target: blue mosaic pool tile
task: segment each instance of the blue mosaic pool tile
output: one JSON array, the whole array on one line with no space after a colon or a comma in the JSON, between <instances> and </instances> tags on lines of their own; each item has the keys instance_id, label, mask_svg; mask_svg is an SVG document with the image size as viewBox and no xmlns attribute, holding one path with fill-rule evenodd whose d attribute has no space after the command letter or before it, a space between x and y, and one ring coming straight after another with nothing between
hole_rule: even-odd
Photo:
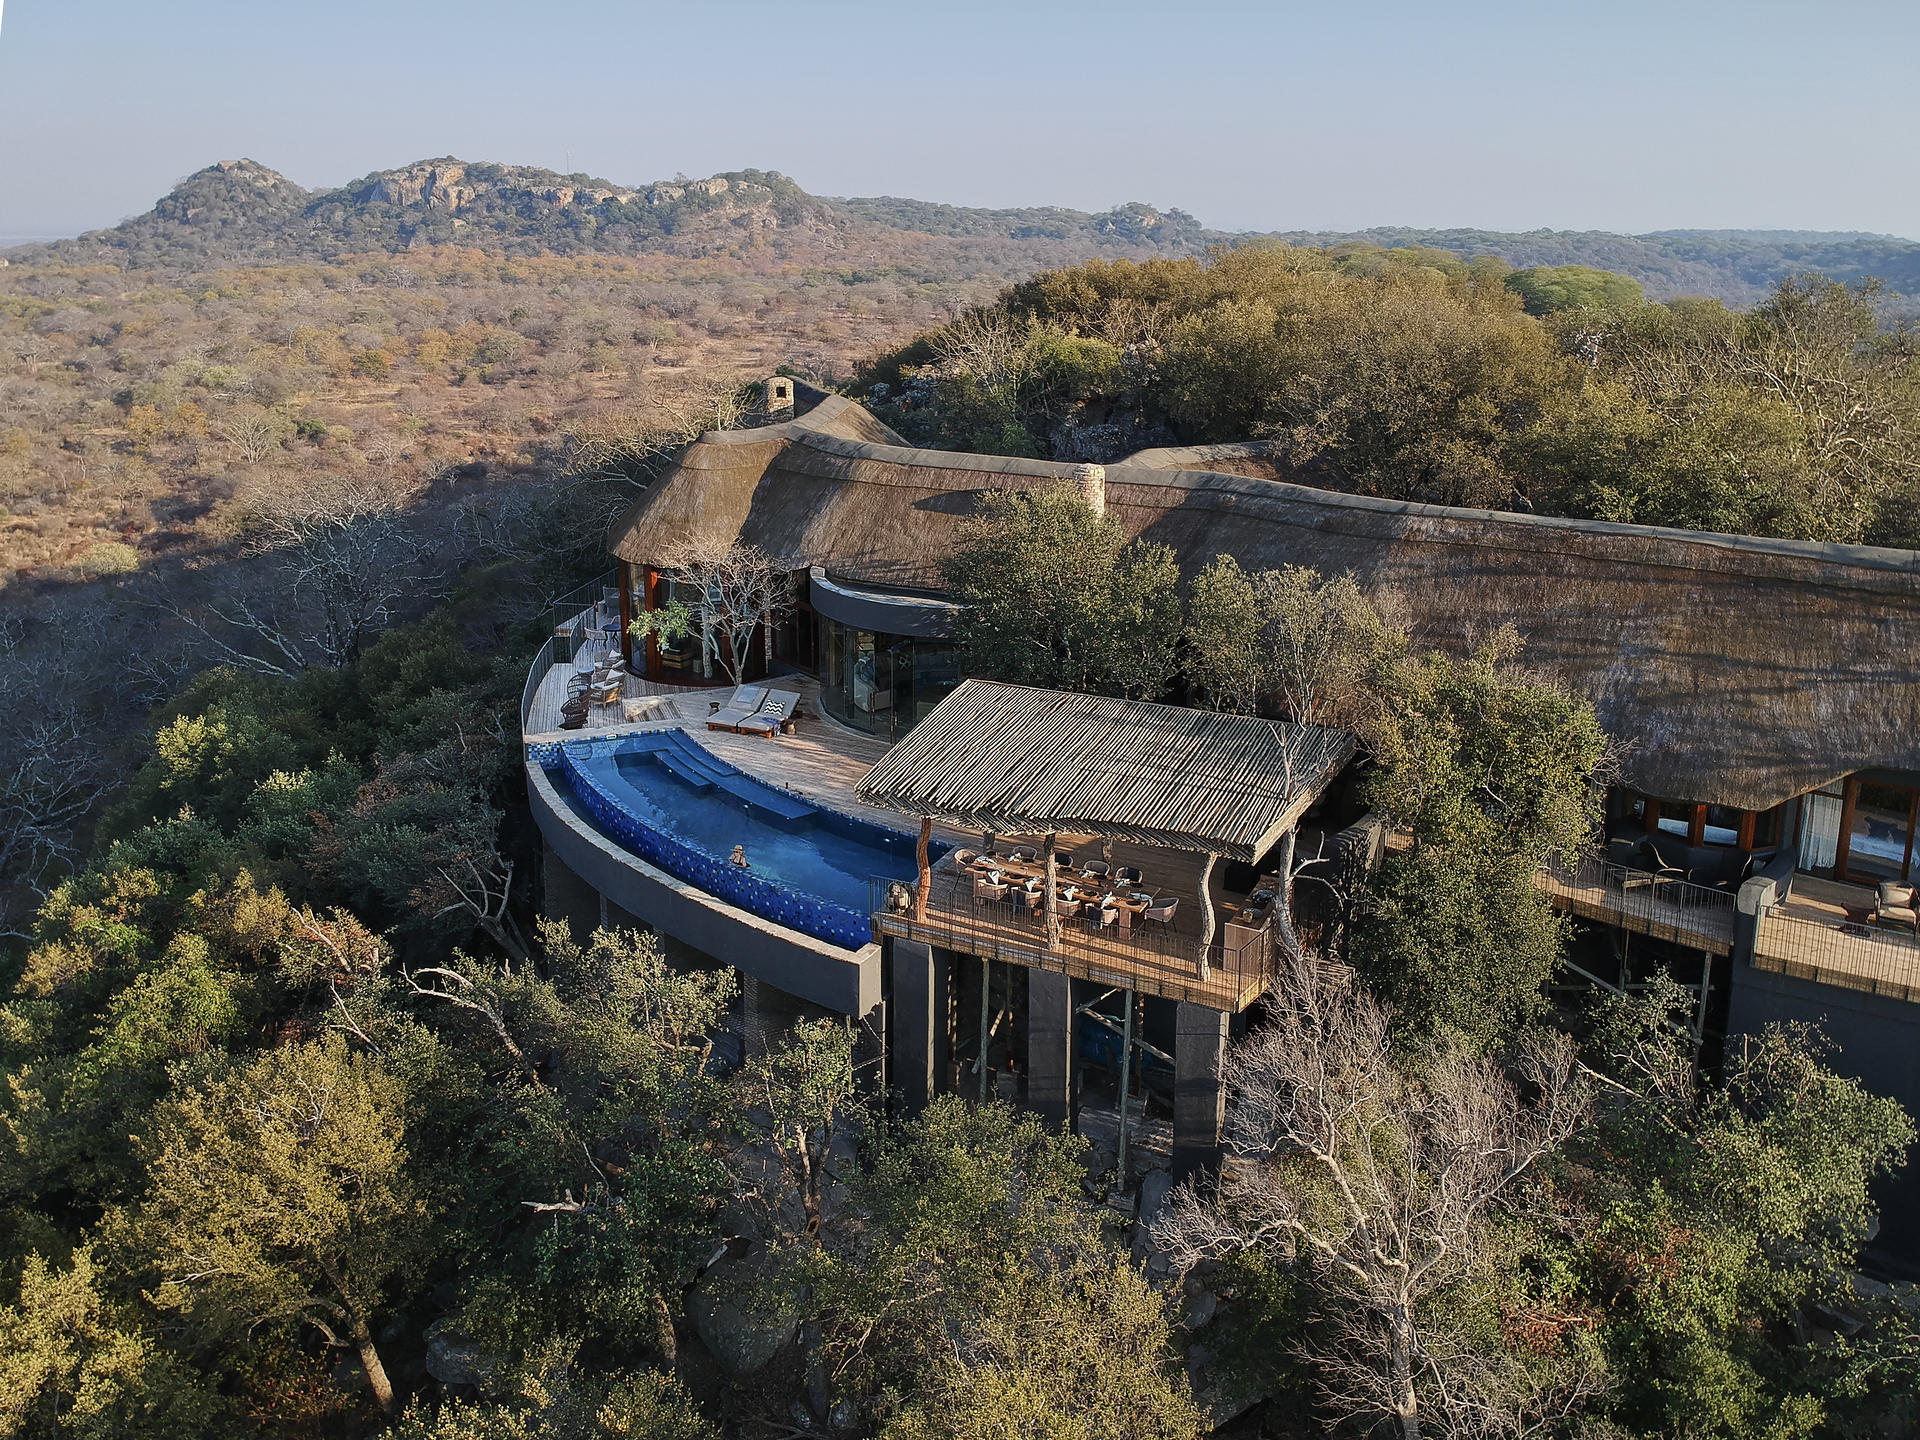
<instances>
[{"instance_id":1,"label":"blue mosaic pool tile","mask_svg":"<svg viewBox=\"0 0 1920 1440\"><path fill-rule=\"evenodd\" d=\"M647 824L594 784L578 762L655 749L679 749L693 743L673 730L599 738L588 737L528 743L527 755L545 770L563 775L575 799L606 832L646 862L731 904L779 924L848 949L858 949L874 940L870 916L756 875ZM915 837L813 804L822 822L844 835L889 847ZM766 783L701 750L702 763L764 787ZM936 861L952 847L936 842L929 849ZM800 793L786 786L785 793L804 800Z\"/></svg>"}]
</instances>

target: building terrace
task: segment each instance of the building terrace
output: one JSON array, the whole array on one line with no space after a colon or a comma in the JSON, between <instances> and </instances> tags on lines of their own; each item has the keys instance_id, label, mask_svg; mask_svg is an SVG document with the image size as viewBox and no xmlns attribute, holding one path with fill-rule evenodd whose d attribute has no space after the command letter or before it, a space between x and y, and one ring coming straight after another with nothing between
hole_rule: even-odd
<instances>
[{"instance_id":1,"label":"building terrace","mask_svg":"<svg viewBox=\"0 0 1920 1440\"><path fill-rule=\"evenodd\" d=\"M1354 753L1348 732L1161 705L969 680L932 711L860 784L860 799L919 818L927 834L936 821L977 836L975 849L957 849L936 866L923 864L918 885L880 887L875 931L980 957L1100 982L1228 1012L1240 1012L1266 991L1279 927L1288 923L1285 881L1254 866L1275 856ZM1217 861L1237 862L1244 889L1228 882Z\"/></svg>"}]
</instances>

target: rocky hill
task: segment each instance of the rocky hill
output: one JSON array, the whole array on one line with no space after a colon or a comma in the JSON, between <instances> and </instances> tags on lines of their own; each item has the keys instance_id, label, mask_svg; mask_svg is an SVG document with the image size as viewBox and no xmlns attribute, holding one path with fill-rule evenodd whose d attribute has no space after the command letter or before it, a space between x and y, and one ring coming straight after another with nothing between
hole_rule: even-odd
<instances>
[{"instance_id":1,"label":"rocky hill","mask_svg":"<svg viewBox=\"0 0 1920 1440\"><path fill-rule=\"evenodd\" d=\"M835 199L813 196L779 172L749 170L630 186L580 174L443 157L372 174L333 190L310 191L251 159L222 162L191 175L144 215L68 240L16 247L10 260L108 261L138 268L192 270L221 265L323 260L354 253L393 253L435 244L468 244L515 254L711 254L766 240L779 244L802 235L857 253L862 237L928 235L966 242L1000 242L1002 263L1023 270L1072 263L1095 253L1193 255L1214 244L1255 238L1207 228L1189 214L1134 202L1097 214L1057 207L983 210L894 197ZM1703 294L1741 306L1756 302L1782 276L1813 270L1849 281L1875 276L1901 297L1920 297L1920 244L1896 237L1853 233L1676 230L1636 236L1596 232L1381 229L1359 232L1282 232L1270 238L1319 246L1434 247L1462 255L1495 254L1513 266L1581 264L1631 275L1656 299Z\"/></svg>"}]
</instances>

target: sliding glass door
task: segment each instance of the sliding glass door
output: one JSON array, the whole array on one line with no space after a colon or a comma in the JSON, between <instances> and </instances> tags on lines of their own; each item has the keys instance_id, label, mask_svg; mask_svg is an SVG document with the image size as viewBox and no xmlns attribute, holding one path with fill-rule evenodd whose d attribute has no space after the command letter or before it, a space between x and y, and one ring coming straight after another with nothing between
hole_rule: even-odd
<instances>
[{"instance_id":1,"label":"sliding glass door","mask_svg":"<svg viewBox=\"0 0 1920 1440\"><path fill-rule=\"evenodd\" d=\"M1906 787L1859 780L1853 800L1847 836L1847 878L1863 883L1907 879L1913 872L1913 846L1916 791Z\"/></svg>"}]
</instances>

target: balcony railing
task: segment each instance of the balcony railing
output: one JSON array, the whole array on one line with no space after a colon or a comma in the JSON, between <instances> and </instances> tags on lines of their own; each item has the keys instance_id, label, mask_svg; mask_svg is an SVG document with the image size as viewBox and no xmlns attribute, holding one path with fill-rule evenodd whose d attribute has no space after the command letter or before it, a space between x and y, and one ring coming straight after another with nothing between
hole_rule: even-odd
<instances>
[{"instance_id":1,"label":"balcony railing","mask_svg":"<svg viewBox=\"0 0 1920 1440\"><path fill-rule=\"evenodd\" d=\"M1763 912L1758 921L1753 962L1756 968L1831 985L1920 1004L1920 936L1854 921L1827 922L1784 913L1777 905Z\"/></svg>"},{"instance_id":2,"label":"balcony railing","mask_svg":"<svg viewBox=\"0 0 1920 1440\"><path fill-rule=\"evenodd\" d=\"M1736 896L1729 892L1606 861L1595 855L1584 855L1571 862L1558 857L1540 870L1536 883L1554 898L1556 905L1576 915L1621 929L1719 954L1731 953Z\"/></svg>"},{"instance_id":3,"label":"balcony railing","mask_svg":"<svg viewBox=\"0 0 1920 1440\"><path fill-rule=\"evenodd\" d=\"M924 920L914 917L914 883L889 877L875 877L869 882L875 931L971 955L1074 976L1229 1011L1239 1011L1265 991L1272 975L1272 927L1219 926L1212 942L1203 948L1195 931L1200 921L1183 905L1176 915L1177 928L1164 929L1137 921L1124 931L1115 923L1101 924L1098 910L1061 919L1058 947L1049 946L1045 919L1021 899L975 898L971 876L935 871Z\"/></svg>"},{"instance_id":4,"label":"balcony railing","mask_svg":"<svg viewBox=\"0 0 1920 1440\"><path fill-rule=\"evenodd\" d=\"M571 660L594 632L618 631L618 597L616 572L608 571L557 598L549 608L554 650L551 663L564 663ZM611 625L595 624L596 620L611 620Z\"/></svg>"}]
</instances>

